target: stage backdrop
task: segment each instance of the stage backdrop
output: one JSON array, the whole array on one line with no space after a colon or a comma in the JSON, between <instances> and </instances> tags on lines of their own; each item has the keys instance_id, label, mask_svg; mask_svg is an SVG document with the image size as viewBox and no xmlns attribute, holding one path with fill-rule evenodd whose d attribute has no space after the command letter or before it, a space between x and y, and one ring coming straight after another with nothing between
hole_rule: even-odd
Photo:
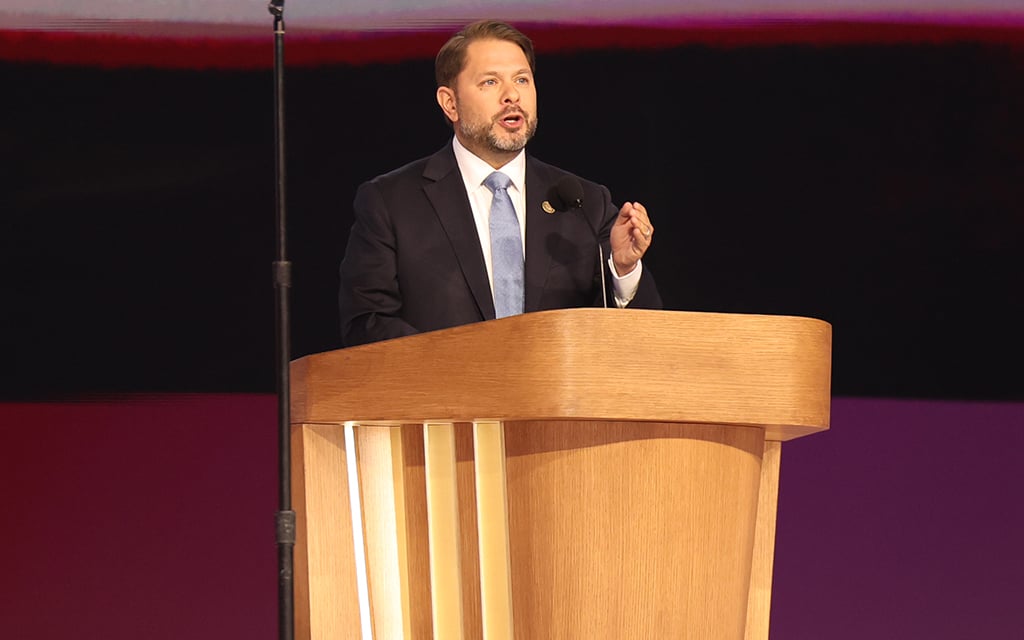
<instances>
[{"instance_id":1,"label":"stage backdrop","mask_svg":"<svg viewBox=\"0 0 1024 640\"><path fill-rule=\"evenodd\" d=\"M93 638L108 640L275 639L277 590L274 515L277 508L275 403L272 395L210 395L115 398L87 403L0 404L0 498L8 513L0 538L8 552L0 585L0 619L5 637L26 640ZM943 640L1018 638L1024 617L1019 601L1024 588L1022 473L1018 455L1024 448L1024 404L836 398L831 431L789 443L783 448L771 628L772 640L896 638Z\"/></svg>"},{"instance_id":2,"label":"stage backdrop","mask_svg":"<svg viewBox=\"0 0 1024 640\"><path fill-rule=\"evenodd\" d=\"M1011 638L1019 636L1024 554L1020 551L1024 380L1020 374L1024 273L1024 10L1012 2L831 2L824 8L793 2L627 4L529 2L499 17L518 19L539 47L540 130L530 152L609 186L615 198L647 203L659 232L646 260L670 310L813 315L834 325L833 429L788 445L783 454L773 638ZM0 10L0 176L0 266L7 277L0 332L7 373L0 388L0 495L11 513L0 540L11 553L0 586L0 625L13 638L269 638L276 634L274 337L271 274L274 240L271 16L261 2L8 2ZM454 3L348 5L296 1L288 4L287 81L289 257L294 261L293 356L337 348L336 274L351 221L350 203L359 182L438 149L450 137L434 101L431 55L458 22L480 15Z\"/></svg>"}]
</instances>

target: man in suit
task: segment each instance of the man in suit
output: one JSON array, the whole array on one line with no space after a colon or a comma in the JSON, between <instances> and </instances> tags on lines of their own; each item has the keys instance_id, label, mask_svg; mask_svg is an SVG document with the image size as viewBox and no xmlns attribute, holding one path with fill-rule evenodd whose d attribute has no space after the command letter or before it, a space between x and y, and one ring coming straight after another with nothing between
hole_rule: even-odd
<instances>
[{"instance_id":1,"label":"man in suit","mask_svg":"<svg viewBox=\"0 0 1024 640\"><path fill-rule=\"evenodd\" d=\"M617 307L661 308L660 295L640 260L650 246L654 230L645 207L635 202L614 207L608 189L533 158L524 151L537 126L537 95L534 82L535 58L531 40L507 23L482 20L465 27L442 47L436 59L437 101L454 132L454 139L438 152L360 185L354 201L355 220L341 267L340 306L343 344L349 346L491 319L515 313L584 306L601 306L606 298ZM499 170L508 186L495 189L490 175ZM574 201L582 195L581 209L563 203L566 190ZM498 214L512 221L503 228L492 226ZM598 242L602 243L606 264L600 264Z\"/></svg>"}]
</instances>

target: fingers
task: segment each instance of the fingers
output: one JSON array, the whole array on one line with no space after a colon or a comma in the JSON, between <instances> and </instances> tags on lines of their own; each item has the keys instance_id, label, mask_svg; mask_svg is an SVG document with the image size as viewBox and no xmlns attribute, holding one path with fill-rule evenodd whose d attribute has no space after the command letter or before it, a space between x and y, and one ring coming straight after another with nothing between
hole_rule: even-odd
<instances>
[{"instance_id":1,"label":"fingers","mask_svg":"<svg viewBox=\"0 0 1024 640\"><path fill-rule=\"evenodd\" d=\"M629 225L629 231L631 236L635 242L645 249L649 245L653 235L654 229L646 209L643 205L637 202L624 204L620 211L619 224Z\"/></svg>"}]
</instances>

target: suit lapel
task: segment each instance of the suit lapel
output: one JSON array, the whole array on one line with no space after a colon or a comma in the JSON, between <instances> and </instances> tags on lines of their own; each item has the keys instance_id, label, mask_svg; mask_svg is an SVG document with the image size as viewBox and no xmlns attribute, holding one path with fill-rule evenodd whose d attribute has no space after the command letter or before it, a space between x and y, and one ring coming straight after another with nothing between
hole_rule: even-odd
<instances>
[{"instance_id":1,"label":"suit lapel","mask_svg":"<svg viewBox=\"0 0 1024 640\"><path fill-rule=\"evenodd\" d=\"M524 312L538 311L552 262L553 248L549 244L562 242L562 226L564 213L549 214L544 211L542 203L547 199L552 182L551 178L543 174L533 160L527 155L526 174L526 234L525 289Z\"/></svg>"},{"instance_id":2,"label":"suit lapel","mask_svg":"<svg viewBox=\"0 0 1024 640\"><path fill-rule=\"evenodd\" d=\"M461 174L458 169L450 144L429 159L423 174L427 180L424 190L451 244L463 274L483 319L494 319L496 314L481 246L472 212Z\"/></svg>"}]
</instances>

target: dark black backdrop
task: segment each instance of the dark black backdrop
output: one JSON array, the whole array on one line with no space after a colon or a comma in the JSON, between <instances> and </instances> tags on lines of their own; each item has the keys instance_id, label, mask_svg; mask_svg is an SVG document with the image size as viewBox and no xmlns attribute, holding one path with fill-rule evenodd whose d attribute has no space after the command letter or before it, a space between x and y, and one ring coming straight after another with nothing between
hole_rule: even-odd
<instances>
[{"instance_id":1,"label":"dark black backdrop","mask_svg":"<svg viewBox=\"0 0 1024 640\"><path fill-rule=\"evenodd\" d=\"M1024 51L1005 46L965 43L940 45L716 48L693 46L658 52L604 51L539 57L540 127L533 154L609 185L616 199L642 200L651 211L659 233L648 259L669 309L815 316L834 324L834 394L1024 400L1022 320L1024 272ZM6 64L0 68L4 96L0 103L4 288L1 334L6 375L0 391L5 399L52 398L101 391L273 391L273 170L271 72L115 70ZM358 182L439 148L449 134L434 103L431 61L355 67L291 68L287 71L290 252L296 274L293 294L294 356L337 348L336 273L350 220L350 203Z\"/></svg>"}]
</instances>

